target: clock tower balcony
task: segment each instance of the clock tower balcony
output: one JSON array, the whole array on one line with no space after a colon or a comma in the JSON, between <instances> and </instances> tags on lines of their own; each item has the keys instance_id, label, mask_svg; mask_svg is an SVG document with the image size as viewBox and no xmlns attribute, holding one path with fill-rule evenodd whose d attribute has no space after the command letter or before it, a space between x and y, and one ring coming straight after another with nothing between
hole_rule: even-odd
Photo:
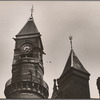
<instances>
[{"instance_id":1,"label":"clock tower balcony","mask_svg":"<svg viewBox=\"0 0 100 100\"><path fill-rule=\"evenodd\" d=\"M5 95L9 97L7 98L13 98L9 96L14 95L14 93L26 93L24 92L29 93L34 93L41 94L42 99L43 98L47 98L49 94L48 91L49 89L47 83L45 81L41 80L40 79L36 77L35 79L35 77L31 80L32 79L28 80L30 79L26 80L27 79L24 80L23 78L23 80L12 83L12 79L9 79L6 84L5 87Z\"/></svg>"}]
</instances>

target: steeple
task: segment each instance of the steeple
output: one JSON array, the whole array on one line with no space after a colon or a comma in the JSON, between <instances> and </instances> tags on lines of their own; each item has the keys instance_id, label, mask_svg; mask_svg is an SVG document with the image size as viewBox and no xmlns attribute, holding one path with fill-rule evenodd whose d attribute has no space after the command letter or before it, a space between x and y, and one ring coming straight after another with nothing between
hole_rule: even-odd
<instances>
[{"instance_id":1,"label":"steeple","mask_svg":"<svg viewBox=\"0 0 100 100\"><path fill-rule=\"evenodd\" d=\"M85 99L90 98L89 85L88 80L89 82L89 76L90 76L89 72L85 69L80 61L76 55L75 55L72 44L72 36L70 36L69 39L70 39L71 49L70 54L68 58L67 63L66 62L65 67L61 75L57 80L58 86L58 90L57 94L58 93L54 98L65 99ZM57 92L53 91L53 95L54 94Z\"/></svg>"},{"instance_id":2,"label":"steeple","mask_svg":"<svg viewBox=\"0 0 100 100\"><path fill-rule=\"evenodd\" d=\"M84 68L82 64L74 52L72 44L72 36L69 37L70 41L71 47L70 55L69 56L66 64L62 74L61 77L65 75L70 68L73 68L82 72L86 74L90 75L88 71Z\"/></svg>"},{"instance_id":3,"label":"steeple","mask_svg":"<svg viewBox=\"0 0 100 100\"><path fill-rule=\"evenodd\" d=\"M30 11L31 11L31 15L27 22L24 26L16 36L18 37L19 36L27 35L31 35L39 33L39 32L35 24L33 17L33 13L34 9L33 8L33 4L32 7Z\"/></svg>"}]
</instances>

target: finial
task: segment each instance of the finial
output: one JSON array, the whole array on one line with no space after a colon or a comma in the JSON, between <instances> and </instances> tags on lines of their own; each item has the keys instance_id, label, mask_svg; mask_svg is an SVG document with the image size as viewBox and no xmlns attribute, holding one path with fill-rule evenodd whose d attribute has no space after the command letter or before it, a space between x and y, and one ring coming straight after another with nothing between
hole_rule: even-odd
<instances>
[{"instance_id":1,"label":"finial","mask_svg":"<svg viewBox=\"0 0 100 100\"><path fill-rule=\"evenodd\" d=\"M33 8L33 4L32 7L30 11L31 11L31 17L33 17L33 13L34 9Z\"/></svg>"},{"instance_id":2,"label":"finial","mask_svg":"<svg viewBox=\"0 0 100 100\"><path fill-rule=\"evenodd\" d=\"M71 50L73 48L72 45L72 40L74 38L70 35L69 37L71 46Z\"/></svg>"}]
</instances>

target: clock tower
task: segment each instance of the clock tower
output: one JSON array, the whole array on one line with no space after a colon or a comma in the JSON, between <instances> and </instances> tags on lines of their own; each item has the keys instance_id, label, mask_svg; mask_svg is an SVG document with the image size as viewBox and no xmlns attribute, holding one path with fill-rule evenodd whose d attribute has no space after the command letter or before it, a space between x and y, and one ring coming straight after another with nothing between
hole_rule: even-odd
<instances>
[{"instance_id":1,"label":"clock tower","mask_svg":"<svg viewBox=\"0 0 100 100\"><path fill-rule=\"evenodd\" d=\"M48 92L48 87L47 83L43 80L44 71L43 60L43 54L45 54L43 50L43 46L41 38L41 35L36 26L33 17L33 6L31 10L31 15L28 21L18 34L17 34L15 39L14 37L15 43L14 56L13 60L12 69L12 78L9 80L7 82L5 86L5 91L4 91L6 98L23 98L48 98L49 93Z\"/></svg>"}]
</instances>

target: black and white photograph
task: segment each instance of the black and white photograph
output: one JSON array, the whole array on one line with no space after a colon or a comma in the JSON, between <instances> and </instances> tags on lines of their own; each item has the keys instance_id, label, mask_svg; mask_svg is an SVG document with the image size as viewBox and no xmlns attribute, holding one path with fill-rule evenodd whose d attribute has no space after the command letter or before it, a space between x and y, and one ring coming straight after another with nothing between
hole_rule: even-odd
<instances>
[{"instance_id":1,"label":"black and white photograph","mask_svg":"<svg viewBox=\"0 0 100 100\"><path fill-rule=\"evenodd\" d=\"M100 97L100 1L0 1L0 65L0 98L9 99L99 99Z\"/></svg>"}]
</instances>

